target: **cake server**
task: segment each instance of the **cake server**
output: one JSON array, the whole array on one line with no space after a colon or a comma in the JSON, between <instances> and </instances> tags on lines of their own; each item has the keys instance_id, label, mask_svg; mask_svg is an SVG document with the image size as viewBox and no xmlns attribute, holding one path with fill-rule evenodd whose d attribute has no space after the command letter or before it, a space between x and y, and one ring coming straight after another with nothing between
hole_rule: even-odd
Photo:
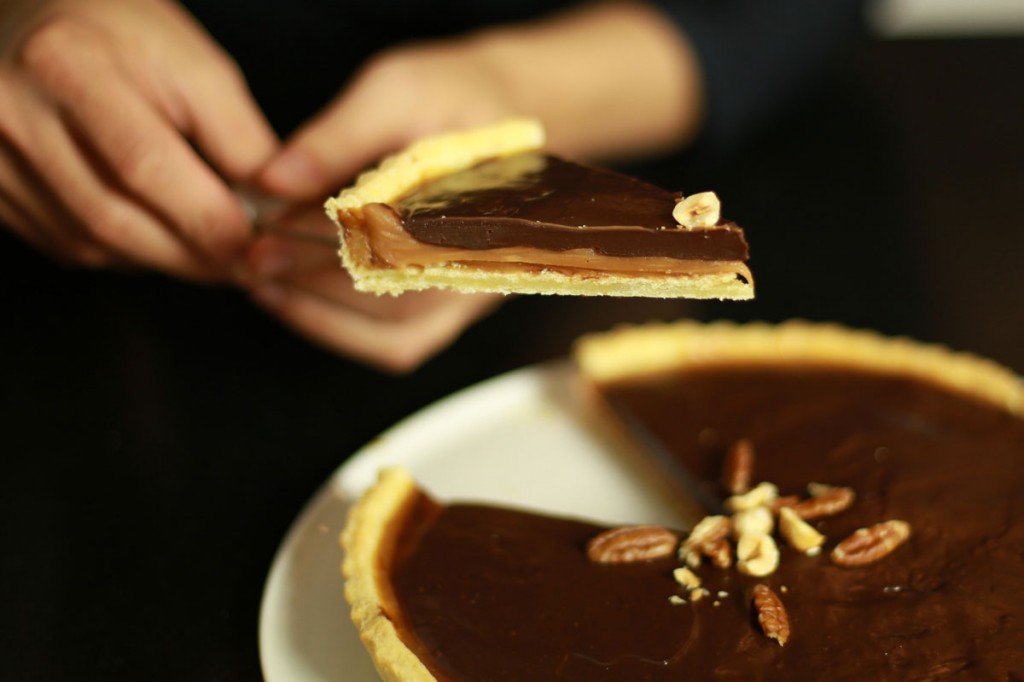
<instances>
[{"instance_id":1,"label":"cake server","mask_svg":"<svg viewBox=\"0 0 1024 682\"><path fill-rule=\"evenodd\" d=\"M706 515L716 515L725 513L722 499L708 490L701 480L677 459L668 447L639 419L620 401L610 398L607 403L643 449L656 473L665 478L681 494L683 510L690 516L696 516L697 520Z\"/></svg>"}]
</instances>

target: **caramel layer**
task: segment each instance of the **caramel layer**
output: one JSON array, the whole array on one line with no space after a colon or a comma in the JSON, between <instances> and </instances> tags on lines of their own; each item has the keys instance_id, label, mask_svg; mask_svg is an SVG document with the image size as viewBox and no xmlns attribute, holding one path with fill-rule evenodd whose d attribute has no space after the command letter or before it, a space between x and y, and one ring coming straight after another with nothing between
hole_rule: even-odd
<instances>
[{"instance_id":1,"label":"caramel layer","mask_svg":"<svg viewBox=\"0 0 1024 682\"><path fill-rule=\"evenodd\" d=\"M373 267L405 268L410 267L426 267L442 263L459 263L497 270L505 268L548 268L571 272L594 272L673 276L735 273L746 281L751 281L751 275L744 263L703 260L683 260L670 257L623 257L598 254L588 247L569 250L551 250L527 246L519 247L510 246L485 249L469 249L459 246L437 246L424 243L414 238L405 230L401 219L395 210L385 204L369 204L363 208L363 223L343 219L349 248L358 260Z\"/></svg>"},{"instance_id":2,"label":"caramel layer","mask_svg":"<svg viewBox=\"0 0 1024 682\"><path fill-rule=\"evenodd\" d=\"M362 207L360 216L341 211L338 217L344 228L346 242L356 261L377 268L404 268L459 263L487 269L501 269L501 264L555 269L565 272L599 272L625 275L676 276L682 275L734 274L749 283L752 275L742 262L749 255L742 231L733 222L698 231L675 227L671 212L677 195L630 177L604 170L582 166L539 154L522 154L485 162L470 169L434 180L394 204L371 203Z\"/></svg>"},{"instance_id":3,"label":"caramel layer","mask_svg":"<svg viewBox=\"0 0 1024 682\"><path fill-rule=\"evenodd\" d=\"M725 452L738 438L750 438L756 449L756 479L777 482L783 494L801 494L808 480L853 487L859 496L852 509L817 524L829 538L822 556L808 557L783 546L779 572L760 580L706 566L698 572L713 596L696 603L671 605L667 597L681 592L670 576L674 561L608 566L588 562L583 544L601 529L590 524L483 506L422 504L406 521L389 575L403 615L400 632L440 681L479 680L824 680L1024 679L1024 422L997 408L917 380L829 368L784 368L749 365L699 369L606 388L609 399L642 419L691 470L709 482L717 479ZM854 569L832 565L827 556L831 546L854 530L890 518L906 519L915 531L906 545L876 564ZM750 610L751 588L764 581L780 595L789 614L793 634L784 648L762 635Z\"/></svg>"}]
</instances>

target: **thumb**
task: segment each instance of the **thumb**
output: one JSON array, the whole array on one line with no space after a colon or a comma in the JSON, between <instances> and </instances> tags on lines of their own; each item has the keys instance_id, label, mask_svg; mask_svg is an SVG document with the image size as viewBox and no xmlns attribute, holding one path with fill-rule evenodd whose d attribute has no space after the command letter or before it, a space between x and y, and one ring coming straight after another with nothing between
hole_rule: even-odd
<instances>
[{"instance_id":1,"label":"thumb","mask_svg":"<svg viewBox=\"0 0 1024 682\"><path fill-rule=\"evenodd\" d=\"M409 119L390 107L386 98L372 99L358 89L354 92L344 93L327 108L298 130L286 143L284 147L259 173L257 181L269 193L295 200L313 200L335 193L341 185L351 180L358 172L409 142L417 134L408 124Z\"/></svg>"}]
</instances>

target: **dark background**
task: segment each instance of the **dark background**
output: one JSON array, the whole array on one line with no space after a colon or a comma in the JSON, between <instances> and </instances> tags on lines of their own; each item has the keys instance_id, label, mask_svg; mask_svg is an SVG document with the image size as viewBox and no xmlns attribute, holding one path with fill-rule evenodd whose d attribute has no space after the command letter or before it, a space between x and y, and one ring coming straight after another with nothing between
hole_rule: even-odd
<instances>
[{"instance_id":1,"label":"dark background","mask_svg":"<svg viewBox=\"0 0 1024 682\"><path fill-rule=\"evenodd\" d=\"M400 418L450 392L499 372L564 354L577 334L621 321L680 317L782 320L793 317L836 321L972 350L1024 371L1024 278L1018 263L1024 250L1024 103L1024 39L867 41L836 69L826 85L763 130L728 159L667 161L634 170L673 188L716 188L727 213L748 228L759 295L755 302L700 305L676 302L531 298L513 299L419 372L391 378L332 355L290 334L233 290L197 288L155 276L65 270L44 260L6 234L0 237L0 454L0 678L13 680L156 679L258 680L257 619L263 581L279 542L302 505L345 457Z\"/></svg>"}]
</instances>

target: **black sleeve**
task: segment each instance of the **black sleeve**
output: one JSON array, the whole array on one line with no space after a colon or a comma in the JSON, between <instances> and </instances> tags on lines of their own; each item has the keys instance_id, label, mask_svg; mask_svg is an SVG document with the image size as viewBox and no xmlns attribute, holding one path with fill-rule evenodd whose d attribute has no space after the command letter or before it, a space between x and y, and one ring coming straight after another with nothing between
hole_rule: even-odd
<instances>
[{"instance_id":1,"label":"black sleeve","mask_svg":"<svg viewBox=\"0 0 1024 682\"><path fill-rule=\"evenodd\" d=\"M752 132L758 124L776 115L818 79L824 76L831 61L863 31L864 0L652 0L676 22L696 49L703 77L707 105L703 141L715 148L731 148Z\"/></svg>"}]
</instances>

